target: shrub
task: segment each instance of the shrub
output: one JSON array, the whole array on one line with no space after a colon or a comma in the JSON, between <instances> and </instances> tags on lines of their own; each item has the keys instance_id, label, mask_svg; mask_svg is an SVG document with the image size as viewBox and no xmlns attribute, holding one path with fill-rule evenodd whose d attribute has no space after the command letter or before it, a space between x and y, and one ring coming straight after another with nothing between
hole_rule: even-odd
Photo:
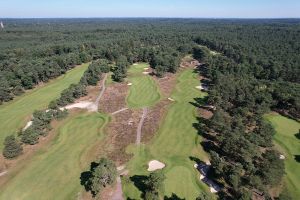
<instances>
[{"instance_id":1,"label":"shrub","mask_svg":"<svg viewBox=\"0 0 300 200\"><path fill-rule=\"evenodd\" d=\"M14 135L10 135L5 138L4 144L3 155L4 157L9 159L14 158L18 156L22 153L23 149L20 142L18 142Z\"/></svg>"}]
</instances>

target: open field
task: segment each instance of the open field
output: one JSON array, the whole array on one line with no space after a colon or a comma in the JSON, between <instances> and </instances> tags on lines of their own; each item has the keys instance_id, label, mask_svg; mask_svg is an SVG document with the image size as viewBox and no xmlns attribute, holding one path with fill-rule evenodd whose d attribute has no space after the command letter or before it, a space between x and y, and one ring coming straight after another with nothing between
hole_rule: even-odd
<instances>
[{"instance_id":1,"label":"open field","mask_svg":"<svg viewBox=\"0 0 300 200\"><path fill-rule=\"evenodd\" d=\"M128 81L133 84L130 87L129 93L127 97L127 103L130 108L137 108L148 107L153 105L159 101L161 96L160 93L159 89L156 83L151 76L145 75L141 73L143 72L145 67L150 66L144 63L140 63L142 64L132 65L129 70L129 74Z\"/></svg>"},{"instance_id":2,"label":"open field","mask_svg":"<svg viewBox=\"0 0 300 200\"><path fill-rule=\"evenodd\" d=\"M3 141L6 136L15 133L19 130L24 127L27 122L30 118L31 114L36 110L46 108L51 100L58 98L62 90L66 89L70 84L78 82L86 69L88 68L88 64L84 64L81 66L79 66L71 70L64 75L56 79L52 80L44 85L27 92L21 96L17 97L12 101L4 104L0 106L0 149L4 148L3 147Z\"/></svg>"},{"instance_id":3,"label":"open field","mask_svg":"<svg viewBox=\"0 0 300 200\"><path fill-rule=\"evenodd\" d=\"M300 196L300 192L299 188L300 184L300 163L295 160L295 156L300 154L300 138L296 135L299 131L300 127L300 123L288 118L282 116L278 114L270 114L266 117L272 124L276 130L276 134L274 138L275 142L278 147L279 151L280 151L286 156L285 165L287 176L286 174L285 180L287 184L287 188L293 199L297 200Z\"/></svg>"},{"instance_id":4,"label":"open field","mask_svg":"<svg viewBox=\"0 0 300 200\"><path fill-rule=\"evenodd\" d=\"M44 147L34 156L28 162L20 171L11 177L10 181L5 184L0 190L0 199L21 199L25 200L54 199L77 199L77 197L82 188L80 184L80 176L81 172L88 168L90 162L95 159L89 154L89 150L103 137L102 130L108 120L106 115L97 113L91 114L82 112L79 114L73 113L66 119L61 122L58 127L53 130L57 132L57 135L48 147Z\"/></svg>"},{"instance_id":5,"label":"open field","mask_svg":"<svg viewBox=\"0 0 300 200\"><path fill-rule=\"evenodd\" d=\"M166 164L166 168L163 170L167 177L165 184L166 196L170 197L174 192L179 198L194 199L199 195L201 190L207 191L208 187L199 181L199 173L193 168L194 162L190 160L190 156L199 158L206 161L208 157L199 144L201 139L192 125L197 122L196 117L196 108L189 102L194 102L194 98L204 96L205 94L196 89L195 86L199 85L198 75L194 73L192 69L187 69L178 75L176 88L173 92L171 97L176 101L169 107L168 112L157 134L148 145L142 145L138 147L130 146L127 150L134 153L133 159L128 164L128 168L131 176L136 175L147 175L147 163L153 159L158 160ZM133 181L123 180L123 187L125 196L132 199L140 199L141 192L135 187Z\"/></svg>"}]
</instances>

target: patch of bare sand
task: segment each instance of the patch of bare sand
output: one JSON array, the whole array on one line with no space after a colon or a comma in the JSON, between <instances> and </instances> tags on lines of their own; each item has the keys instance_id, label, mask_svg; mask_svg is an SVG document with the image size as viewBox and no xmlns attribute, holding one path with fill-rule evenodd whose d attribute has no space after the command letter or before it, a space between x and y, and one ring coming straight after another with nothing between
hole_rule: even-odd
<instances>
[{"instance_id":1,"label":"patch of bare sand","mask_svg":"<svg viewBox=\"0 0 300 200\"><path fill-rule=\"evenodd\" d=\"M149 172L155 171L161 169L163 169L165 166L165 164L161 162L156 160L153 160L148 163L148 167L147 171L151 171Z\"/></svg>"}]
</instances>

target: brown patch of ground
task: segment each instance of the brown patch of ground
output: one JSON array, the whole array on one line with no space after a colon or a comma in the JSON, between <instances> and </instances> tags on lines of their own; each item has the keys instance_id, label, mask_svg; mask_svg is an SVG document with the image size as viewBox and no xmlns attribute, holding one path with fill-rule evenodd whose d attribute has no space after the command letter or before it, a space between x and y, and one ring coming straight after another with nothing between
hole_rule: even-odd
<instances>
[{"instance_id":1,"label":"brown patch of ground","mask_svg":"<svg viewBox=\"0 0 300 200\"><path fill-rule=\"evenodd\" d=\"M209 119L213 116L213 112L210 111L210 110L202 108L198 108L198 110L200 117L204 118L205 119Z\"/></svg>"},{"instance_id":2,"label":"brown patch of ground","mask_svg":"<svg viewBox=\"0 0 300 200\"><path fill-rule=\"evenodd\" d=\"M123 108L127 106L126 103L126 98L129 86L128 87L126 83L114 83L114 84L106 88L105 92L104 93L100 102L99 109L100 107L100 112L108 113L112 113Z\"/></svg>"},{"instance_id":3,"label":"brown patch of ground","mask_svg":"<svg viewBox=\"0 0 300 200\"><path fill-rule=\"evenodd\" d=\"M162 78L158 78L154 76L154 80L156 81L159 86L161 92L163 96L168 97L170 96L173 90L176 83L176 75L172 73L168 73Z\"/></svg>"},{"instance_id":4,"label":"brown patch of ground","mask_svg":"<svg viewBox=\"0 0 300 200\"><path fill-rule=\"evenodd\" d=\"M166 99L161 101L153 107L148 109L148 113L145 119L142 129L142 142L145 143L151 140L153 136L158 130L160 125L164 118L166 113L167 113L167 109L168 105L170 105L171 102L168 100Z\"/></svg>"},{"instance_id":5,"label":"brown patch of ground","mask_svg":"<svg viewBox=\"0 0 300 200\"><path fill-rule=\"evenodd\" d=\"M99 147L97 151L101 154L106 156L111 159L115 162L117 166L122 165L130 159L132 155L126 154L126 147L130 144L134 144L136 139L136 133L137 127L143 110L136 110L130 109L117 114L113 117L111 121L106 128L107 135L103 143Z\"/></svg>"}]
</instances>

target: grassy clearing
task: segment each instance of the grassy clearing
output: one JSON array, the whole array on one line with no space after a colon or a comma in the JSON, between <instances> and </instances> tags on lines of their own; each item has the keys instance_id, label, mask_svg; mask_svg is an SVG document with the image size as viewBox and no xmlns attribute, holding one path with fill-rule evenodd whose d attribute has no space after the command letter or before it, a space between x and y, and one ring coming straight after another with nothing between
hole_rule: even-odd
<instances>
[{"instance_id":1,"label":"grassy clearing","mask_svg":"<svg viewBox=\"0 0 300 200\"><path fill-rule=\"evenodd\" d=\"M179 198L194 199L199 195L200 191L207 191L208 187L203 184L199 179L199 173L193 168L194 162L190 161L190 156L196 157L206 161L207 155L203 150L199 143L201 139L196 130L192 124L197 122L196 117L196 108L189 102L194 102L194 98L204 96L206 95L198 91L195 87L199 85L198 75L193 72L192 68L184 71L178 76L176 88L171 97L176 101L171 105L165 118L157 134L153 139L151 143L147 145L142 145L139 147L130 146L127 152L134 152L134 157L128 164L128 168L131 176L136 175L147 175L147 164L150 160L155 159L160 161L166 164L166 168L163 170L167 177L165 182L166 196L170 197L174 192ZM132 199L140 199L141 192L137 189L131 181L124 181L124 192L126 196Z\"/></svg>"},{"instance_id":2,"label":"grassy clearing","mask_svg":"<svg viewBox=\"0 0 300 200\"><path fill-rule=\"evenodd\" d=\"M142 74L144 70L144 68L149 66L149 65L145 63L141 63L141 64L134 65L130 67L128 81L132 83L132 86L130 86L130 90L128 95L127 98L127 103L130 108L137 108L148 107L153 105L159 101L161 96L159 90L159 89L155 81L150 76Z\"/></svg>"},{"instance_id":3,"label":"grassy clearing","mask_svg":"<svg viewBox=\"0 0 300 200\"><path fill-rule=\"evenodd\" d=\"M58 98L62 90L66 89L70 84L78 82L86 69L88 68L88 64L83 64L82 66L74 68L68 72L64 75L47 83L43 86L37 88L27 92L23 95L16 98L12 101L4 104L0 106L0 148L2 151L3 145L3 141L6 136L15 133L19 130L24 127L32 113L36 110L46 108L51 100Z\"/></svg>"},{"instance_id":4,"label":"grassy clearing","mask_svg":"<svg viewBox=\"0 0 300 200\"><path fill-rule=\"evenodd\" d=\"M292 197L292 198L296 200L300 197L300 192L299 188L300 184L300 163L295 160L295 156L300 154L300 138L297 138L297 134L300 128L300 123L288 118L282 116L277 114L270 114L266 117L272 124L276 130L276 134L274 138L275 143L278 147L279 151L280 151L286 156L285 165L287 176L286 174L285 180L288 190Z\"/></svg>"},{"instance_id":5,"label":"grassy clearing","mask_svg":"<svg viewBox=\"0 0 300 200\"><path fill-rule=\"evenodd\" d=\"M65 119L57 129L54 130L59 132L56 137L48 147L41 150L29 161L21 171L11 178L9 182L0 189L0 199L20 199L24 200L55 199L77 199L78 193L82 190L82 186L80 184L80 174L83 170L88 168L89 163L93 158L88 158L89 156L88 151L103 137L102 133L103 133L102 129L108 120L107 116L97 113L92 114L86 113L82 113L78 114L74 114Z\"/></svg>"}]
</instances>

